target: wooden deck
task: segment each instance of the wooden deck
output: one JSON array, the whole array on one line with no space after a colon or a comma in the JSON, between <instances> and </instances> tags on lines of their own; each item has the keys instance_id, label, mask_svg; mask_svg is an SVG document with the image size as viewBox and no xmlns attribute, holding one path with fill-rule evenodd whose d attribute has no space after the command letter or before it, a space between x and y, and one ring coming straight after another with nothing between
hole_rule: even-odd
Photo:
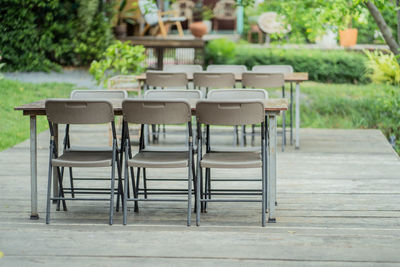
<instances>
[{"instance_id":1,"label":"wooden deck","mask_svg":"<svg viewBox=\"0 0 400 267\"><path fill-rule=\"evenodd\" d=\"M211 203L207 214L202 214L200 227L193 226L189 228L185 226L185 203L140 203L140 214L129 213L127 226L122 226L122 214L117 212L113 226L108 226L108 203L68 202L69 212L56 212L53 205L51 225L45 225L44 218L48 147L48 132L40 134L38 141L38 163L39 221L30 221L29 141L27 141L0 153L0 266L72 265L79 266L103 266L137 264L144 266L265 266L269 264L273 266L400 266L400 160L380 132L376 130L341 130L301 129L302 143L301 151L288 146L286 151L278 153L277 223L260 228L260 203ZM258 174L254 171L223 170L215 172L214 176L235 177L245 174L252 178ZM149 171L149 176L185 176L187 171L175 170ZM107 140L107 132L103 133L94 128L86 128L79 133ZM220 138L221 143L231 144L231 140L226 136ZM82 141L76 136L72 136L72 143ZM233 182L234 187L244 186Z\"/></svg>"}]
</instances>

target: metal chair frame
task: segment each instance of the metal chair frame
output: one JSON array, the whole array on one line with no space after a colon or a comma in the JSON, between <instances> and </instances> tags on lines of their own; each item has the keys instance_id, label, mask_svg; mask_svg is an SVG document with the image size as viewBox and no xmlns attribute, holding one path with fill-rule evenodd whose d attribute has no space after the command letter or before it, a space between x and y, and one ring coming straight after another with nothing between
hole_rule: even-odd
<instances>
[{"instance_id":1,"label":"metal chair frame","mask_svg":"<svg viewBox=\"0 0 400 267\"><path fill-rule=\"evenodd\" d=\"M212 189L211 184L211 168L205 168L205 180L203 183L203 173L201 163L204 156L208 153L220 153L218 152L213 152L211 146L210 139L210 133L209 128L211 124L200 121L197 115L197 132L198 130L197 139L198 146L197 155L197 164L196 195L196 203L197 207L201 206L201 209L196 209L196 225L200 226L200 212L206 212L208 202L262 202L262 226L266 226L266 220L267 190L267 186L266 159L267 155L266 150L266 144L267 128L265 127L266 117L264 115L264 119L261 123L261 146L262 178L260 179L213 179L216 181L247 181L245 182L254 181L261 181L262 185L261 193L260 190L240 189L236 190L230 189ZM213 195L226 196L234 196L243 195L247 196L256 195L261 195L261 200L251 199L216 199L212 198ZM234 103L235 104L257 102L253 100L246 101L210 101L215 103L228 104ZM203 138L201 134L202 130L202 125L205 125L206 129L205 145L206 149L206 154L203 155L202 150L203 142ZM238 152L230 152L234 154Z\"/></svg>"},{"instance_id":2,"label":"metal chair frame","mask_svg":"<svg viewBox=\"0 0 400 267\"><path fill-rule=\"evenodd\" d=\"M46 205L46 224L50 223L50 201L56 201L57 205L57 211L60 210L60 202L62 202L63 210L67 212L66 200L99 201L110 201L109 224L113 225L114 192L115 194L115 163L117 163L118 183L117 194L117 198L119 202L119 196L123 194L121 175L121 166L118 160L118 150L114 118L109 122L112 128L113 140L111 151L112 151L111 168L111 178L78 178L81 180L111 180L111 184L110 188L74 188L72 180L71 181L71 188L63 188L63 177L64 171L60 171L65 167L55 166L52 165L52 160L59 158L55 145L55 133L54 126L60 124L56 121L52 121L48 113L48 121L50 133L49 167L48 172L47 204ZM66 123L66 131L64 141L64 149L63 154L68 151L68 147L70 147L69 128L69 124L98 124L99 122L95 121L88 121L85 123L78 122L78 123L71 122ZM51 191L52 175L54 167L56 168L58 179L58 197L51 197ZM110 198L76 198L74 194L93 194L97 195L102 194L110 194ZM64 103L81 104L91 103L91 100L65 100ZM88 150L84 149L77 149L76 152L94 152L96 151L89 148ZM71 193L71 198L65 197L65 193ZM111 102L103 101L93 101L96 102L105 102L112 106ZM72 169L70 173L72 178ZM47 108L47 101L46 103L46 110ZM47 100L50 102L53 100Z\"/></svg>"},{"instance_id":3,"label":"metal chair frame","mask_svg":"<svg viewBox=\"0 0 400 267\"><path fill-rule=\"evenodd\" d=\"M123 128L123 141L121 145L124 152L125 174L124 187L127 188L130 175L133 188L133 198L126 194L124 195L123 206L124 211L123 220L123 224L127 225L127 201L131 201L135 202L134 211L139 212L138 202L141 201L174 202L188 202L187 219L187 226L191 226L191 219L192 193L195 193L192 187L192 181L195 185L195 164L193 159L194 155L193 144L193 139L192 124L191 120L187 120L187 129L188 133L187 144L187 150L184 151L188 153L188 179L160 179L154 178L150 179L146 177L146 167L137 167L136 180L135 182L134 166L128 166L128 160L133 158L130 138L129 133L129 123L141 124L141 127L139 141L139 153L146 152L146 148L144 139L145 129L145 124L152 123L148 121L137 122L129 121L128 115L123 106L124 119ZM176 189L161 189L159 188L147 189L147 181L188 181L188 190ZM189 195L187 200L175 198L149 198L148 195L185 195ZM168 103L169 101L184 102L183 100L137 100L143 103ZM141 169L143 169L143 189L140 188L140 177ZM160 152L167 153L172 151L161 150L163 151L151 150L151 152ZM121 163L123 159L121 154ZM144 196L141 199L140 195Z\"/></svg>"}]
</instances>

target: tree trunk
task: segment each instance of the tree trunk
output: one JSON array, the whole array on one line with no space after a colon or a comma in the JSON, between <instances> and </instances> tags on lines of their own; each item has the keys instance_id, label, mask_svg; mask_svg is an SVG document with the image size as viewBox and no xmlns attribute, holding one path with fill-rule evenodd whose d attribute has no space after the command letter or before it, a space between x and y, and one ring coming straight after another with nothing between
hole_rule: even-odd
<instances>
[{"instance_id":1,"label":"tree trunk","mask_svg":"<svg viewBox=\"0 0 400 267\"><path fill-rule=\"evenodd\" d=\"M399 54L399 45L393 37L391 30L386 23L382 15L376 6L372 2L368 1L364 3L373 17L379 28L386 42L390 49L395 55Z\"/></svg>"}]
</instances>

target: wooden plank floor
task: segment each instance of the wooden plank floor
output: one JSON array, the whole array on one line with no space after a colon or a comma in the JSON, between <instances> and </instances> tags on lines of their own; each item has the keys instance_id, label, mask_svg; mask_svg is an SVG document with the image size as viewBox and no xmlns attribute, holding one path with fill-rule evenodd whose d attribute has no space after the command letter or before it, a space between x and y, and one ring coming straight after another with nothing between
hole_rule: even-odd
<instances>
[{"instance_id":1,"label":"wooden plank floor","mask_svg":"<svg viewBox=\"0 0 400 267\"><path fill-rule=\"evenodd\" d=\"M140 214L134 214L130 206L128 226L122 226L122 213L116 213L114 226L108 226L108 203L68 202L69 212L56 212L53 205L51 225L45 225L44 218L48 146L48 132L40 134L38 140L38 184L40 221L29 221L30 203L29 157L29 145L27 141L0 153L0 266L35 266L39 265L60 266L103 266L137 264L144 266L262 266L268 264L275 266L400 266L400 161L380 132L376 130L341 130L301 129L301 150L295 150L289 145L284 153L278 152L278 191L277 223L261 228L260 203L213 203L209 206L208 213L201 216L201 227L186 227L185 203L140 203ZM213 172L214 177L257 177L259 171L249 170L220 170ZM89 143L99 140L107 144L107 130L105 134L97 128L84 128L77 133L85 137L91 136ZM186 170L149 170L148 177L185 177ZM251 187L258 188L258 184L234 182L230 186L234 188ZM232 144L232 137L220 135L214 142ZM84 138L72 135L72 143L87 143ZM90 175L107 175L109 170L97 171L89 170ZM177 138L170 134L164 142L171 145ZM171 187L171 183L163 182L160 186ZM215 182L212 188L218 188L222 183ZM177 184L184 188L186 183Z\"/></svg>"}]
</instances>

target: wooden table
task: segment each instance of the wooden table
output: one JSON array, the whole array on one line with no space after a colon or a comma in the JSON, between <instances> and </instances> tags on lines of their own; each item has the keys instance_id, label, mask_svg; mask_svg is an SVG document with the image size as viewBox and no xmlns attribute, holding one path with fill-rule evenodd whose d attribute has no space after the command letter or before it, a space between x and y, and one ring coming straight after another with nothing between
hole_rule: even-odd
<instances>
[{"instance_id":1,"label":"wooden table","mask_svg":"<svg viewBox=\"0 0 400 267\"><path fill-rule=\"evenodd\" d=\"M277 121L276 117L283 111L288 110L288 101L285 99L269 99L264 101L266 118L268 122L268 130L266 146L267 156L267 166L266 170L267 184L267 198L268 220L270 222L275 222L276 184L276 159L277 137ZM30 218L36 220L40 218L37 209L37 128L36 126L37 116L46 116L45 105L45 100L38 101L13 108L16 110L22 110L24 115L30 117L30 163L31 185L31 213ZM113 100L114 113L117 117L122 115L122 100ZM58 126L55 124L55 145L57 151L58 149ZM197 100L189 100L194 116L195 114ZM56 181L53 184L53 193L57 195L58 190ZM53 176L55 180L59 179L55 170Z\"/></svg>"},{"instance_id":2,"label":"wooden table","mask_svg":"<svg viewBox=\"0 0 400 267\"><path fill-rule=\"evenodd\" d=\"M295 111L295 135L291 134L290 139L292 145L295 141L295 148L298 149L300 148L300 137L299 133L300 125L300 83L308 80L308 73L304 72L297 72L293 73L285 73L284 76L285 82L296 83L295 90L295 104L296 102ZM141 84L145 84L146 80L146 75L147 74L143 73L139 75L138 74L137 79ZM293 118L293 95L291 90L291 100L289 104L291 106L290 110L291 114L291 118ZM238 83L242 81L242 74L235 74L235 79ZM188 81L193 81L193 73L187 73Z\"/></svg>"}]
</instances>

